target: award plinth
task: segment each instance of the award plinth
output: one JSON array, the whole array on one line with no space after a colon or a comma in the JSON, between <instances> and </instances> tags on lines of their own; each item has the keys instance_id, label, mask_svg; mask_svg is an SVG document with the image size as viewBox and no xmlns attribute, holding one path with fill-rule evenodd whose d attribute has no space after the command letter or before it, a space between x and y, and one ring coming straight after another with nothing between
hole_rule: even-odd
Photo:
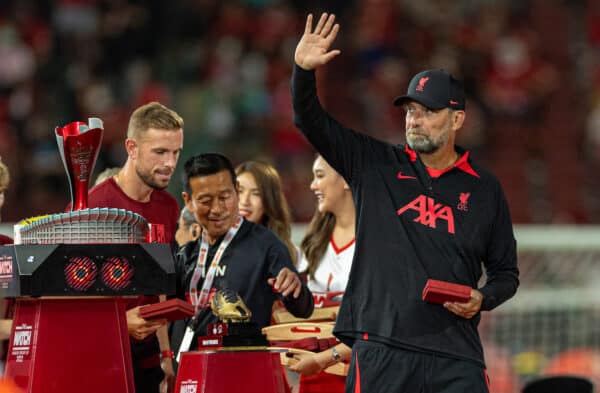
<instances>
[{"instance_id":1,"label":"award plinth","mask_svg":"<svg viewBox=\"0 0 600 393\"><path fill-rule=\"evenodd\" d=\"M233 392L248 393L290 393L290 388L280 363L280 353L288 350L280 349L273 350L267 349L268 341L256 324L249 321L252 314L238 294L228 289L218 290L211 300L212 313L217 316L221 322L209 324L207 328L207 336L198 337L199 351L181 352L175 391L178 392L211 393L229 393Z\"/></svg>"},{"instance_id":2,"label":"award plinth","mask_svg":"<svg viewBox=\"0 0 600 393\"><path fill-rule=\"evenodd\" d=\"M233 392L248 393L290 393L289 385L280 361L280 350L232 350L225 347L217 350L206 350L185 352L181 354L181 361L178 370L175 392L216 393L229 393Z\"/></svg>"},{"instance_id":3,"label":"award plinth","mask_svg":"<svg viewBox=\"0 0 600 393\"><path fill-rule=\"evenodd\" d=\"M99 393L104 392L131 393L135 392L133 377L131 373L131 358L125 311L125 299L108 298L17 298L12 335L7 356L6 377L11 378L24 392L39 393L73 393L78 392Z\"/></svg>"},{"instance_id":4,"label":"award plinth","mask_svg":"<svg viewBox=\"0 0 600 393\"><path fill-rule=\"evenodd\" d=\"M94 244L0 245L0 263L11 276L4 282L6 297L15 297L15 311L5 371L5 376L13 380L18 387L29 393L131 393L135 392L125 308L128 298L142 293L153 295L174 292L174 271L171 252L168 245L156 244L114 244L110 247Z\"/></svg>"}]
</instances>

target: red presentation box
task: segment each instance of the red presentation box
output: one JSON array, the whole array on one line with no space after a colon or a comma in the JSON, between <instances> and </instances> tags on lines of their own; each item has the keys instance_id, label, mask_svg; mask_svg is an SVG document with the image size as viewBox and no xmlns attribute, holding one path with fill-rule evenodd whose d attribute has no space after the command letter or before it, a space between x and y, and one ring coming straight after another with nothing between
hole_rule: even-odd
<instances>
[{"instance_id":1,"label":"red presentation box","mask_svg":"<svg viewBox=\"0 0 600 393\"><path fill-rule=\"evenodd\" d=\"M169 321L179 320L192 317L194 314L194 307L190 304L180 299L173 299L163 302L155 303L150 305L144 306L140 308L141 317L147 320L158 319L166 319Z\"/></svg>"},{"instance_id":2,"label":"red presentation box","mask_svg":"<svg viewBox=\"0 0 600 393\"><path fill-rule=\"evenodd\" d=\"M422 299L427 302L442 304L446 302L456 302L463 303L467 302L470 298L472 288L468 286L439 280L428 279L422 293Z\"/></svg>"}]
</instances>

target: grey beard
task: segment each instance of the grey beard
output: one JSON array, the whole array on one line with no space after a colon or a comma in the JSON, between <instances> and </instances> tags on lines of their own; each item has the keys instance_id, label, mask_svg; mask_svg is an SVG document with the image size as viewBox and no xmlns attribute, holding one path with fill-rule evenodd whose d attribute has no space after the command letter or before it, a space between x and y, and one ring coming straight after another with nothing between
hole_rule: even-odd
<instances>
[{"instance_id":1,"label":"grey beard","mask_svg":"<svg viewBox=\"0 0 600 393\"><path fill-rule=\"evenodd\" d=\"M418 137L412 137L407 134L406 137L407 142L410 148L416 152L422 154L429 154L433 153L437 151L448 142L450 129L446 128L438 137L437 139L432 138L429 136L419 134Z\"/></svg>"},{"instance_id":2,"label":"grey beard","mask_svg":"<svg viewBox=\"0 0 600 393\"><path fill-rule=\"evenodd\" d=\"M436 152L441 146L435 143L429 138L424 138L420 140L416 141L412 141L407 137L407 142L410 148L416 152L422 154L430 154Z\"/></svg>"}]
</instances>

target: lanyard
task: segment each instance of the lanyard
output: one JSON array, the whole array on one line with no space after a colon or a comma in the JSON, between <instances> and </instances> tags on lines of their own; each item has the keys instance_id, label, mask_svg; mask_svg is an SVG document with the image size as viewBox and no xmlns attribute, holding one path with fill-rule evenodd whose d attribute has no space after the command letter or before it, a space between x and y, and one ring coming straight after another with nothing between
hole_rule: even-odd
<instances>
[{"instance_id":1,"label":"lanyard","mask_svg":"<svg viewBox=\"0 0 600 393\"><path fill-rule=\"evenodd\" d=\"M217 250L211 262L199 295L197 288L198 283L205 270L207 256L209 247L208 238L206 234L206 229L202 231L199 254L196 267L192 276L189 289L190 299L195 309L196 316L200 308L205 307L208 301L211 288L221 259L224 252L238 231L244 219L239 216L237 220L234 224L228 231Z\"/></svg>"}]
</instances>

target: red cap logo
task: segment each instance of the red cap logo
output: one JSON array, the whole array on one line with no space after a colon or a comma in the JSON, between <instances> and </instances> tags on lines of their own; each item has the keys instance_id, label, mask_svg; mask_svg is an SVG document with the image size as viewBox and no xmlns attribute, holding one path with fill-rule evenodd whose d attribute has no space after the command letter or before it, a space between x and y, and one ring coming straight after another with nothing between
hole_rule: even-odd
<instances>
[{"instance_id":1,"label":"red cap logo","mask_svg":"<svg viewBox=\"0 0 600 393\"><path fill-rule=\"evenodd\" d=\"M422 92L424 89L425 84L428 82L429 78L430 77L421 77L418 83L418 85L415 90L418 91Z\"/></svg>"},{"instance_id":2,"label":"red cap logo","mask_svg":"<svg viewBox=\"0 0 600 393\"><path fill-rule=\"evenodd\" d=\"M458 102L453 100L449 100L449 103L452 105L456 105L460 104Z\"/></svg>"}]
</instances>

